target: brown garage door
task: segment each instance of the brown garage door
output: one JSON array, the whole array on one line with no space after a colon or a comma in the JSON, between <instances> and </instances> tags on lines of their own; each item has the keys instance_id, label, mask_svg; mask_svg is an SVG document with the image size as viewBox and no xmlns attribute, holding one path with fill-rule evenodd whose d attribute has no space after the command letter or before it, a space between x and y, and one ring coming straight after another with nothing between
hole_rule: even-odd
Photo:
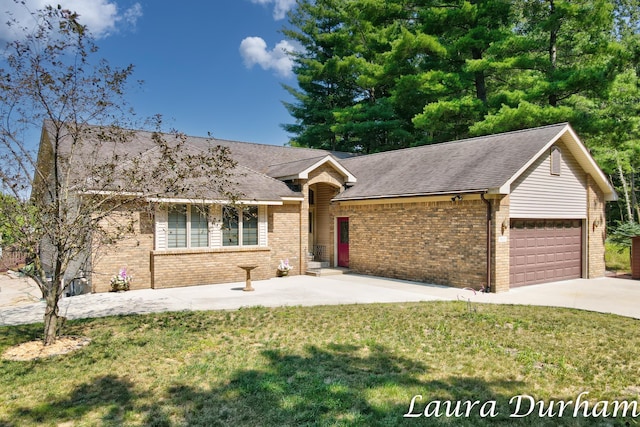
<instances>
[{"instance_id":1,"label":"brown garage door","mask_svg":"<svg viewBox=\"0 0 640 427\"><path fill-rule=\"evenodd\" d=\"M512 219L510 231L510 286L514 287L577 278L581 278L582 266L582 220L526 220Z\"/></svg>"}]
</instances>

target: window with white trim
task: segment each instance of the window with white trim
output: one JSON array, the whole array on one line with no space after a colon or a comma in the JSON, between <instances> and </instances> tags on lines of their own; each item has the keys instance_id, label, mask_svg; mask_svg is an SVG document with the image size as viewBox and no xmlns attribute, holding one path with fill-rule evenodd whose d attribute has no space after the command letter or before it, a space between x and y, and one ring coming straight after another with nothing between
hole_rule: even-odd
<instances>
[{"instance_id":1,"label":"window with white trim","mask_svg":"<svg viewBox=\"0 0 640 427\"><path fill-rule=\"evenodd\" d=\"M257 205L231 206L218 204L210 205L169 204L157 206L155 222L155 250L203 248L242 247L268 247L268 224L267 205Z\"/></svg>"},{"instance_id":2,"label":"window with white trim","mask_svg":"<svg viewBox=\"0 0 640 427\"><path fill-rule=\"evenodd\" d=\"M176 248L187 248L206 247L209 245L208 240L208 221L205 208L193 205L175 205L168 208L167 225L167 247L171 249Z\"/></svg>"},{"instance_id":3,"label":"window with white trim","mask_svg":"<svg viewBox=\"0 0 640 427\"><path fill-rule=\"evenodd\" d=\"M223 246L258 246L258 227L259 219L258 206L246 206L241 208L229 207L223 207L223 218L222 231L223 235L222 242Z\"/></svg>"}]
</instances>

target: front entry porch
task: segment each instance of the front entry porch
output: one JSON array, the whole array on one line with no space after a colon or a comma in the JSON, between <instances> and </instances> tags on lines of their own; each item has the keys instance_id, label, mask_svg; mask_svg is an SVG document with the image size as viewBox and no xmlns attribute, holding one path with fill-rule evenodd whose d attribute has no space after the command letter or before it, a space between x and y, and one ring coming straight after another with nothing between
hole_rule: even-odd
<instances>
[{"instance_id":1,"label":"front entry porch","mask_svg":"<svg viewBox=\"0 0 640 427\"><path fill-rule=\"evenodd\" d=\"M338 247L337 242L339 238L334 231L337 229L335 223L336 219L331 215L330 210L331 200L340 192L340 187L324 182L309 185L309 227L308 246L309 250L306 275L321 276L349 273L348 264L338 263L337 254L334 254L334 250Z\"/></svg>"}]
</instances>

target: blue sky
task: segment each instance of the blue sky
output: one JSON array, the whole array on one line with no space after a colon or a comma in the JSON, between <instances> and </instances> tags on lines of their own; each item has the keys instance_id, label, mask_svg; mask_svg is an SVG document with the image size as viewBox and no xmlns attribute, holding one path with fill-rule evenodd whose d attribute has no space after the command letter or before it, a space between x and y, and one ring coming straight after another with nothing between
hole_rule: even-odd
<instances>
[{"instance_id":1,"label":"blue sky","mask_svg":"<svg viewBox=\"0 0 640 427\"><path fill-rule=\"evenodd\" d=\"M296 85L296 78L291 72L291 61L284 52L294 47L279 31L288 23L284 13L295 5L295 0L219 0L178 2L161 0L28 0L27 4L33 11L50 2L80 12L80 20L97 37L98 55L105 58L113 65L122 66L132 64L136 67L132 79L145 81L141 88L134 87L126 96L140 117L163 114L166 125L191 135L204 136L209 132L216 138L281 145L287 142L290 137L279 125L294 121L281 102L293 100L280 84ZM15 7L11 1L2 11L2 23L6 22L4 15L9 11L19 18L25 11ZM3 23L0 27L0 39L12 39Z\"/></svg>"}]
</instances>

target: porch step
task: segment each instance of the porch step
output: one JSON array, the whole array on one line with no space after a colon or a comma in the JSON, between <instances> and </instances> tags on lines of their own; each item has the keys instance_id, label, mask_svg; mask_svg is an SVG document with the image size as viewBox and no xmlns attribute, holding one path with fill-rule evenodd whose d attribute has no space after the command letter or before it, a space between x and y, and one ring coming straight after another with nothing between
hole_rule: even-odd
<instances>
[{"instance_id":1,"label":"porch step","mask_svg":"<svg viewBox=\"0 0 640 427\"><path fill-rule=\"evenodd\" d=\"M309 261L308 261L307 265L307 269L315 269L328 268L330 264L329 263L329 262Z\"/></svg>"},{"instance_id":2,"label":"porch step","mask_svg":"<svg viewBox=\"0 0 640 427\"><path fill-rule=\"evenodd\" d=\"M347 274L351 271L347 268L339 267L330 268L324 267L323 268L309 269L307 270L306 275L315 276L325 276L336 275Z\"/></svg>"}]
</instances>

